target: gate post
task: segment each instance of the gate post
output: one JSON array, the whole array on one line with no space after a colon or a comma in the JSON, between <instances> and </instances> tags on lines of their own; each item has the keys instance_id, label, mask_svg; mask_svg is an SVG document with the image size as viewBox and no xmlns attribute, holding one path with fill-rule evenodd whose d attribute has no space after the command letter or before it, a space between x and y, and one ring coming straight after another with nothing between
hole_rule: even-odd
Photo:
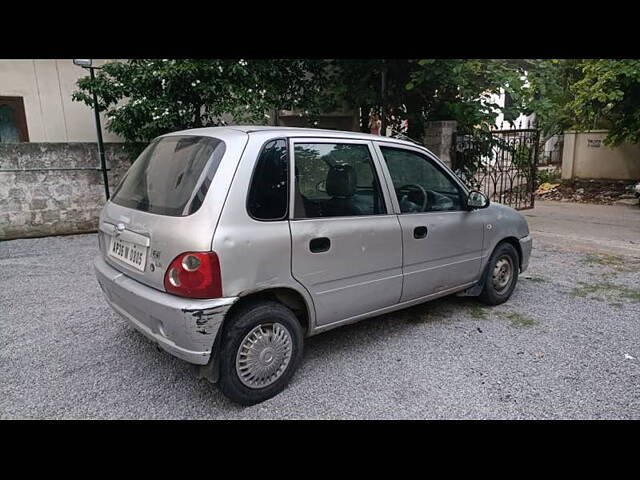
<instances>
[{"instance_id":1,"label":"gate post","mask_svg":"<svg viewBox=\"0 0 640 480\"><path fill-rule=\"evenodd\" d=\"M424 143L427 148L434 153L437 157L451 168L453 162L451 157L453 137L457 127L457 121L431 121L426 123Z\"/></svg>"}]
</instances>

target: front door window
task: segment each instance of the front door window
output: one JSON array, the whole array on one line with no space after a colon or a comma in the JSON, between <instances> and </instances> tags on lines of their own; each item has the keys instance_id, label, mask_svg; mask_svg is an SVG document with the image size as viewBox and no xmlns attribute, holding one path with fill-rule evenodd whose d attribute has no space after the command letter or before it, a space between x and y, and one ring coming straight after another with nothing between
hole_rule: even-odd
<instances>
[{"instance_id":1,"label":"front door window","mask_svg":"<svg viewBox=\"0 0 640 480\"><path fill-rule=\"evenodd\" d=\"M402 213L413 213L439 211L450 211L463 210L463 197L461 188L439 168L425 156L411 150L382 146L380 148L390 173Z\"/></svg>"}]
</instances>

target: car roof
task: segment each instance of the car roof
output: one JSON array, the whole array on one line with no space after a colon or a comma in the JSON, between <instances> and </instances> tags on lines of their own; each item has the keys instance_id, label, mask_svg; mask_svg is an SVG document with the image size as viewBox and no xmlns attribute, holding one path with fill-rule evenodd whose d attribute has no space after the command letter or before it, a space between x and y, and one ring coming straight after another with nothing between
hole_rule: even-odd
<instances>
[{"instance_id":1,"label":"car roof","mask_svg":"<svg viewBox=\"0 0 640 480\"><path fill-rule=\"evenodd\" d=\"M396 138L351 131L334 130L311 128L285 127L277 126L243 125L232 125L221 127L209 127L185 130L166 134L167 135L201 135L222 138L227 135L233 136L239 133L250 134L257 132L269 132L276 136L280 133L285 136L292 137L333 137L350 139L371 140L402 144L403 145L425 147L417 143Z\"/></svg>"}]
</instances>

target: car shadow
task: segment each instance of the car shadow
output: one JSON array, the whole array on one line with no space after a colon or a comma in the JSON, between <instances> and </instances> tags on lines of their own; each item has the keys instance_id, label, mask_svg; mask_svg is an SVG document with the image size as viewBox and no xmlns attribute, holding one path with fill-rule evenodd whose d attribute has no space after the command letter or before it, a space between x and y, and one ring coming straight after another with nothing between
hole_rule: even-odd
<instances>
[{"instance_id":1,"label":"car shadow","mask_svg":"<svg viewBox=\"0 0 640 480\"><path fill-rule=\"evenodd\" d=\"M452 295L397 311L368 318L352 324L345 325L305 339L305 356L312 354L318 349L325 350L327 346L331 345L332 351L336 351L353 348L354 341L361 347L379 341L381 334L400 333L422 325L449 321L450 317L458 317L463 313L465 306L468 302L466 298L456 297Z\"/></svg>"},{"instance_id":2,"label":"car shadow","mask_svg":"<svg viewBox=\"0 0 640 480\"><path fill-rule=\"evenodd\" d=\"M315 360L322 358L329 362L328 355L338 357L345 352L366 350L382 339L431 324L446 322L457 322L467 316L469 305L477 303L477 299L452 295L394 312L373 317L351 324L342 326L306 339L304 345L305 349L299 372L292 379L289 388L304 380L300 373L304 371L304 378L314 377L318 365ZM196 395L188 402L202 408L203 416L215 416L217 412L235 415L253 407L245 407L228 400L218 388L200 375L200 367L183 361L160 349L143 335L124 324L120 341L130 344L136 344L140 361L153 365L154 369L164 369L165 373L162 377L172 380L166 382L174 387L173 395ZM126 345L129 350L134 345Z\"/></svg>"}]
</instances>

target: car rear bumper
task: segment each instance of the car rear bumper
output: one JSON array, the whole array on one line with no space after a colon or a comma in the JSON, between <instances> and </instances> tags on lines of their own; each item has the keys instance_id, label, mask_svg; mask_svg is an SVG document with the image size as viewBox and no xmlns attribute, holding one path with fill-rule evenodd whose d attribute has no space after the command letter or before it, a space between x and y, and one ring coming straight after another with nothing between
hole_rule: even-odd
<instances>
[{"instance_id":1,"label":"car rear bumper","mask_svg":"<svg viewBox=\"0 0 640 480\"><path fill-rule=\"evenodd\" d=\"M528 267L530 256L532 249L532 239L531 235L527 235L519 240L522 254L521 272L524 272Z\"/></svg>"},{"instance_id":2,"label":"car rear bumper","mask_svg":"<svg viewBox=\"0 0 640 480\"><path fill-rule=\"evenodd\" d=\"M135 328L172 355L195 364L203 365L208 363L214 342L226 313L238 297L233 297L205 300L183 298L154 289L126 276L106 263L100 254L94 259L94 267L98 281L110 306Z\"/></svg>"}]
</instances>

